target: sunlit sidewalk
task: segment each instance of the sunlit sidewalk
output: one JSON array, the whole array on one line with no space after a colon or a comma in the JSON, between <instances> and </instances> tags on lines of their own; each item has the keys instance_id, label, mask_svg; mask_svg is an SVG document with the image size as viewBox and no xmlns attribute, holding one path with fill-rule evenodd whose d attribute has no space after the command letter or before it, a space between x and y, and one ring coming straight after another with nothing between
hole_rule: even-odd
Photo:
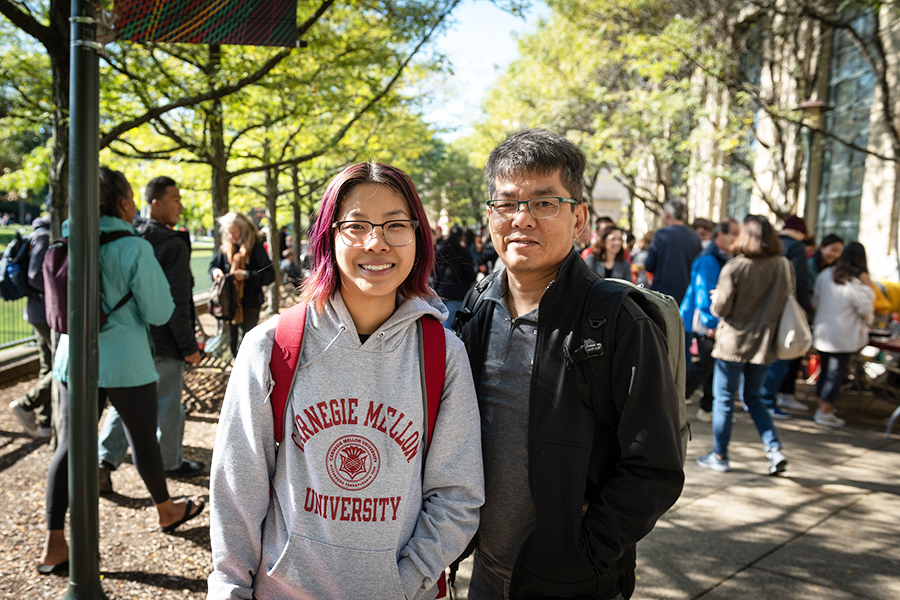
<instances>
[{"instance_id":1,"label":"sunlit sidewalk","mask_svg":"<svg viewBox=\"0 0 900 600\"><path fill-rule=\"evenodd\" d=\"M639 544L636 599L796 600L801 599L900 598L900 435L886 440L883 428L894 406L866 396L860 405L857 395L847 394L838 405L839 412L849 420L846 428L834 429L812 423L813 410L795 413L792 419L776 422L789 462L785 475L768 477L765 452L748 414L737 407L733 440L729 448L732 472L720 473L700 468L694 459L711 448L711 425L699 423L692 424L693 440L689 446L685 489L676 506L663 517L653 532ZM464 564L458 580L458 596L464 598L471 565Z\"/></svg>"}]
</instances>

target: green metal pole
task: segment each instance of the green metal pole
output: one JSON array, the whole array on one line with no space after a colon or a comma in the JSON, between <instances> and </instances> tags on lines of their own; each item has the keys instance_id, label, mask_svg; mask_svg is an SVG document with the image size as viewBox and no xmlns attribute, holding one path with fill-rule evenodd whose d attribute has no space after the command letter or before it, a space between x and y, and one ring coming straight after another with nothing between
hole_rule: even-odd
<instances>
[{"instance_id":1,"label":"green metal pole","mask_svg":"<svg viewBox=\"0 0 900 600\"><path fill-rule=\"evenodd\" d=\"M69 228L68 299L69 360L68 371L69 411L69 491L71 518L70 577L66 599L106 599L100 583L99 570L98 456L97 451L99 282L99 62L93 8L87 0L72 0L70 26L70 59Z\"/></svg>"}]
</instances>

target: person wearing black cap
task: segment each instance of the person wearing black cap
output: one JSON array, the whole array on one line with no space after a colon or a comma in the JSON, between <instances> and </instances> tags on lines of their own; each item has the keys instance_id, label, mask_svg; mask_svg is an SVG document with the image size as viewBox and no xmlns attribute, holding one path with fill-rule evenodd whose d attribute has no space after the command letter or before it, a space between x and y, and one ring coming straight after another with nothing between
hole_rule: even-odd
<instances>
[{"instance_id":1,"label":"person wearing black cap","mask_svg":"<svg viewBox=\"0 0 900 600\"><path fill-rule=\"evenodd\" d=\"M796 374L800 367L801 359L796 359L791 361L779 360L772 365L762 389L762 399L773 418L791 419L791 413L784 411L785 408L793 410L809 410L806 405L797 401L794 396ZM789 259L794 268L796 279L796 300L808 312L809 308L808 261L805 245L807 234L807 226L804 219L796 215L790 215L785 220L779 238L782 243L782 255Z\"/></svg>"}]
</instances>

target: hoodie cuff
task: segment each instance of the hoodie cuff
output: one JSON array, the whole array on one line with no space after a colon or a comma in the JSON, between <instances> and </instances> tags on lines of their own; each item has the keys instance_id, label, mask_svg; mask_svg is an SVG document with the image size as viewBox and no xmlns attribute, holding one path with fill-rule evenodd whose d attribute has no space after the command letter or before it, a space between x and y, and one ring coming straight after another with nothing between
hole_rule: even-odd
<instances>
[{"instance_id":1,"label":"hoodie cuff","mask_svg":"<svg viewBox=\"0 0 900 600\"><path fill-rule=\"evenodd\" d=\"M422 588L424 583L424 578L420 572L415 566L412 560L408 558L403 558L398 562L398 567L402 589L407 599L411 600L416 597Z\"/></svg>"}]
</instances>

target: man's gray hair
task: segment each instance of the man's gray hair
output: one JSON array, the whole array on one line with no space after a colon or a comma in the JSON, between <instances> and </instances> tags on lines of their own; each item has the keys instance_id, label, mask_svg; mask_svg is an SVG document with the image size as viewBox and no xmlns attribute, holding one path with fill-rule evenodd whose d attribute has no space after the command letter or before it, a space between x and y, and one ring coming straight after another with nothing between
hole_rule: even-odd
<instances>
[{"instance_id":1,"label":"man's gray hair","mask_svg":"<svg viewBox=\"0 0 900 600\"><path fill-rule=\"evenodd\" d=\"M517 131L512 134L492 151L487 162L485 173L490 198L494 198L496 178L512 180L531 172L543 175L548 175L559 169L561 182L573 199L582 202L583 177L586 161L583 153L575 144L563 136L544 129L534 128Z\"/></svg>"},{"instance_id":2,"label":"man's gray hair","mask_svg":"<svg viewBox=\"0 0 900 600\"><path fill-rule=\"evenodd\" d=\"M683 221L686 215L686 207L684 203L678 200L670 200L664 204L663 210L665 215L672 220Z\"/></svg>"}]
</instances>

